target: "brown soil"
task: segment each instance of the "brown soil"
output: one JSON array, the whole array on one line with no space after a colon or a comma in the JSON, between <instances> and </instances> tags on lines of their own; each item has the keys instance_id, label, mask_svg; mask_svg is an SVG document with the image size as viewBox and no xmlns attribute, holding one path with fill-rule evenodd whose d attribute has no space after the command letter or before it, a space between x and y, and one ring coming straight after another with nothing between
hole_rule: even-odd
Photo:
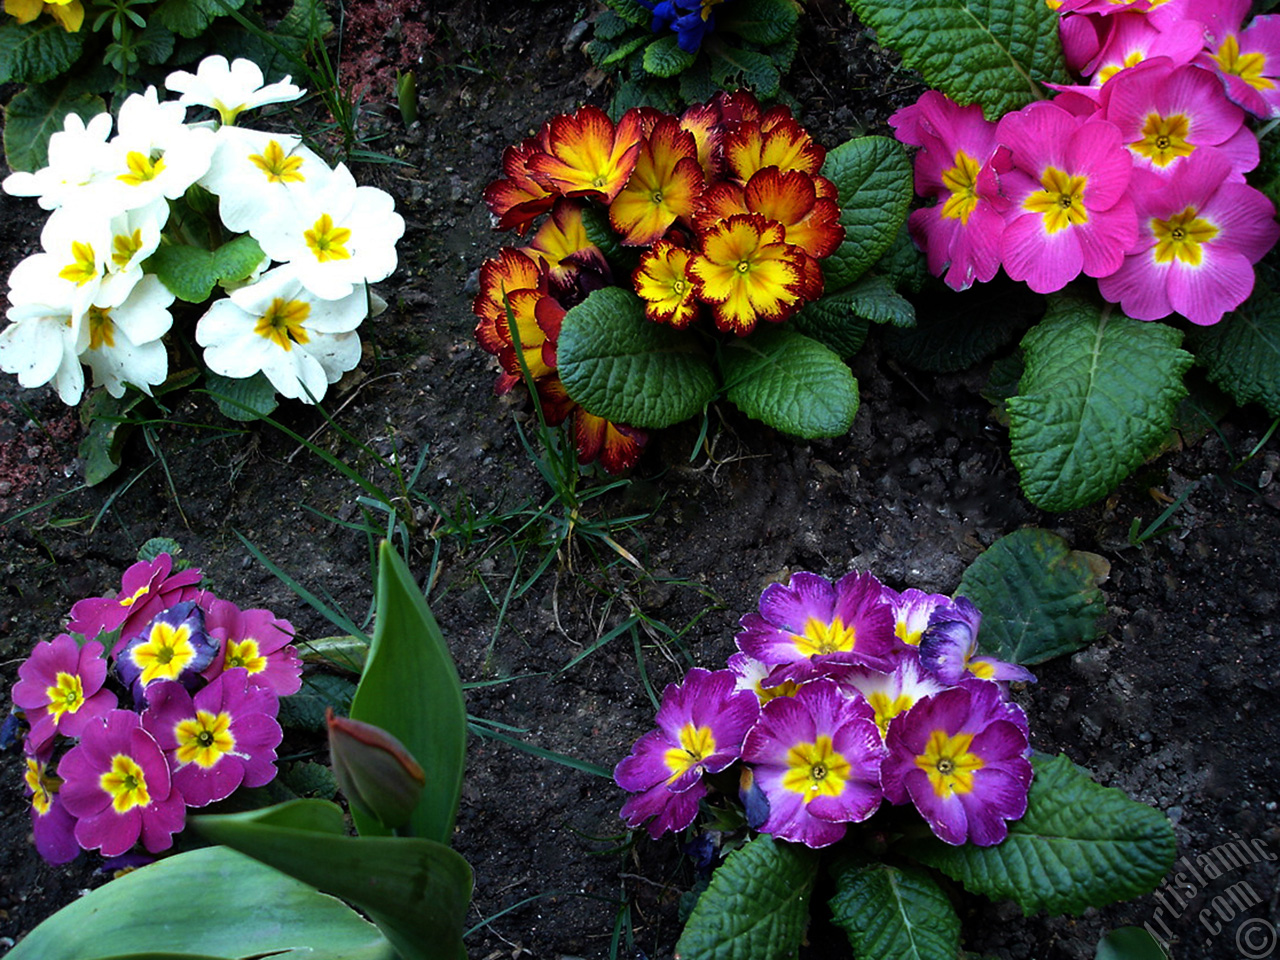
<instances>
[{"instance_id":1,"label":"brown soil","mask_svg":"<svg viewBox=\"0 0 1280 960\"><path fill-rule=\"evenodd\" d=\"M405 131L388 91L371 90L361 128L404 164L359 167L357 177L391 191L408 223L398 273L379 287L391 310L365 327L366 362L325 404L337 427L308 407L282 407L278 418L397 497L396 478L336 429L410 468L424 458L417 501L412 563L423 578L438 557L430 599L458 661L473 716L513 727L529 743L610 769L653 720L644 678L658 691L691 664L717 668L732 649L735 626L766 584L800 568L832 576L869 569L891 585L949 593L984 546L1024 525L1045 526L1111 561L1106 636L1086 651L1043 666L1025 698L1037 749L1066 753L1105 782L1165 811L1175 824L1181 852L1192 856L1239 837L1280 849L1276 761L1280 682L1274 632L1280 601L1275 562L1280 536L1280 442L1272 438L1247 462L1270 422L1256 407L1230 412L1212 432L1162 456L1102 504L1066 515L1041 514L1020 496L1005 434L980 395L988 368L951 376L922 375L887 360L875 337L854 362L864 404L848 437L805 443L775 433L723 406L712 411L706 447L696 450L697 424L657 436L628 484L590 502L586 520L649 515L613 537L640 561L642 573L586 532L577 532L534 584L501 609L512 582L523 585L546 552L548 523L504 545L498 528L464 530L457 517L511 512L550 499L515 430L534 425L520 395L493 397L494 362L472 341L471 284L479 264L512 238L493 233L480 191L499 173L500 152L555 114L607 98L608 88L576 48L590 5L468 2L455 6L407 3L395 7L417 36L430 38L419 62L400 62L403 31L355 48L370 68L414 69L422 98L420 123ZM359 502L363 491L278 429L258 423L229 436L201 428L221 421L201 396L184 397L156 433L163 464L135 437L122 474L95 489L77 489L76 422L48 391L20 391L8 376L0 384L0 533L5 577L0 596L0 682L7 690L34 641L52 637L73 600L109 589L141 543L157 534L177 538L221 596L288 616L306 639L336 630L255 562L236 535L241 533L307 588L328 593L359 622L370 603L369 537L352 525L386 523ZM456 844L476 869L472 958L669 957L680 928L680 898L697 879L675 840L627 842L617 811L624 797L612 781L473 737ZM1016 908L958 894L969 948L997 958L1087 958L1104 929L1161 916L1177 936L1176 957L1237 958L1236 931L1247 918L1278 919L1276 862L1264 862L1229 873L1181 908L1168 893L1066 919L1022 918ZM837 3L808 8L802 50L788 84L814 134L829 147L860 132L884 133L887 114L918 92ZM8 945L85 888L102 884L89 857L57 869L41 862L30 845L18 750L0 755L0 935ZM0 196L4 271L36 246L41 213L33 203ZM1214 934L1196 918L1238 880L1260 899ZM1191 484L1196 487L1161 535L1133 548L1127 534L1135 516L1144 527ZM634 612L646 620L571 666L572 661ZM812 956L842 955L815 930Z\"/></svg>"}]
</instances>

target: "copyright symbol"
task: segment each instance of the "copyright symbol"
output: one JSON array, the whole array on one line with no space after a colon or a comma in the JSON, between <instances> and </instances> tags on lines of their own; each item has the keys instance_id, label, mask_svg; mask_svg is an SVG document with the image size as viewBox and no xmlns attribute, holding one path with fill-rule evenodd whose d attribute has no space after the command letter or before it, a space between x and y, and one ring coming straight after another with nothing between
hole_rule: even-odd
<instances>
[{"instance_id":1,"label":"copyright symbol","mask_svg":"<svg viewBox=\"0 0 1280 960\"><path fill-rule=\"evenodd\" d=\"M1235 937L1237 949L1245 960L1259 960L1271 956L1277 945L1277 932L1275 927L1265 919L1255 917L1244 920L1237 929Z\"/></svg>"}]
</instances>

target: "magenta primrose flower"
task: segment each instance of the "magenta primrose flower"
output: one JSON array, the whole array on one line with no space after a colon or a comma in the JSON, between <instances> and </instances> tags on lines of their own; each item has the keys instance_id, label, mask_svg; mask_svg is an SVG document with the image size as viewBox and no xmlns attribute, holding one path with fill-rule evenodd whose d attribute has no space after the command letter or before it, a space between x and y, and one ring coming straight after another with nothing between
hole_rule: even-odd
<instances>
[{"instance_id":1,"label":"magenta primrose flower","mask_svg":"<svg viewBox=\"0 0 1280 960\"><path fill-rule=\"evenodd\" d=\"M140 707L149 686L157 681L176 680L193 687L201 681L201 673L212 663L219 646L205 632L203 611L192 601L185 601L160 612L145 629L123 648L116 662L116 669L122 681L133 689L135 701Z\"/></svg>"},{"instance_id":2,"label":"magenta primrose flower","mask_svg":"<svg viewBox=\"0 0 1280 960\"><path fill-rule=\"evenodd\" d=\"M35 845L39 854L51 864L63 864L74 860L82 850L74 836L76 820L66 810L59 792L63 781L48 769L49 753L32 755L29 751L26 757L25 787L30 793L32 828Z\"/></svg>"},{"instance_id":3,"label":"magenta primrose flower","mask_svg":"<svg viewBox=\"0 0 1280 960\"><path fill-rule=\"evenodd\" d=\"M1268 15L1254 18L1247 28L1241 29L1251 7L1250 0L1198 0L1196 15L1207 27L1206 50L1196 62L1220 72L1226 84L1228 97L1253 115L1263 117L1280 115L1280 16Z\"/></svg>"},{"instance_id":4,"label":"magenta primrose flower","mask_svg":"<svg viewBox=\"0 0 1280 960\"><path fill-rule=\"evenodd\" d=\"M886 744L889 752L880 769L885 798L896 805L912 802L938 837L948 844L959 845L968 841L984 847L1001 842L1007 834L1007 821L1020 818L1026 811L1028 793L1032 777L1025 717L1020 708L1005 701L998 685L987 681L970 681L923 700L889 727Z\"/></svg>"},{"instance_id":5,"label":"magenta primrose flower","mask_svg":"<svg viewBox=\"0 0 1280 960\"><path fill-rule=\"evenodd\" d=\"M886 586L882 590L882 600L891 606L895 622L895 635L905 644L918 647L921 637L935 610L951 606L952 602L948 596L937 594L928 594L912 587L900 592Z\"/></svg>"},{"instance_id":6,"label":"magenta primrose flower","mask_svg":"<svg viewBox=\"0 0 1280 960\"><path fill-rule=\"evenodd\" d=\"M1262 193L1242 183L1229 182L1230 162L1220 154L1197 150L1167 180L1139 170L1135 175L1135 200L1139 211L1140 237L1117 272L1098 281L1103 297L1120 304L1128 316L1141 320L1158 320L1176 311L1198 325L1214 324L1248 298L1255 281L1253 266L1280 238L1273 205Z\"/></svg>"},{"instance_id":7,"label":"magenta primrose flower","mask_svg":"<svg viewBox=\"0 0 1280 960\"><path fill-rule=\"evenodd\" d=\"M280 697L296 693L301 687L301 662L296 647L290 645L296 632L289 621L276 618L270 611L263 609L240 610L234 603L219 599L207 592L202 592L196 601L205 614L204 625L206 633L218 645L216 656L203 673L206 679L212 679L225 670L245 668L253 684L267 688Z\"/></svg>"},{"instance_id":8,"label":"magenta primrose flower","mask_svg":"<svg viewBox=\"0 0 1280 960\"><path fill-rule=\"evenodd\" d=\"M84 727L79 744L62 757L56 770L64 782L60 791L67 811L77 819L75 838L84 849L99 849L105 858L124 854L140 840L147 850L154 853L172 846L172 836L184 826L186 805L181 792L173 788L168 764L158 743L141 725L141 717L130 710L114 710Z\"/></svg>"},{"instance_id":9,"label":"magenta primrose flower","mask_svg":"<svg viewBox=\"0 0 1280 960\"><path fill-rule=\"evenodd\" d=\"M668 831L681 831L692 823L708 787L702 782L703 773L720 773L739 758L744 737L760 712L756 696L750 691L735 689L735 677L727 670L711 672L696 667L688 672L682 685L667 685L657 717L657 728L641 737L633 746L630 755L619 762L614 771L615 782L626 791L636 794L625 802L620 814L632 829L652 817L647 830L654 839Z\"/></svg>"},{"instance_id":10,"label":"magenta primrose flower","mask_svg":"<svg viewBox=\"0 0 1280 960\"><path fill-rule=\"evenodd\" d=\"M889 119L899 141L923 148L915 155L915 189L921 196L937 198L937 205L913 211L909 220L910 235L926 253L930 271L956 290L965 290L975 282L992 280L1000 267L1000 238L1004 228L1003 210L1006 205L990 162L997 148L996 125L984 119L982 109L976 105L961 107L937 91L926 91L915 104L898 111Z\"/></svg>"},{"instance_id":11,"label":"magenta primrose flower","mask_svg":"<svg viewBox=\"0 0 1280 960\"><path fill-rule=\"evenodd\" d=\"M143 728L154 737L171 765L173 784L189 806L198 807L226 798L240 786L259 787L275 778L275 748L282 740L282 729L275 718L278 708L277 698L270 690L252 683L246 670L241 667L222 673L192 697L184 686L174 681L161 681L148 689L148 706L142 717Z\"/></svg>"},{"instance_id":12,"label":"magenta primrose flower","mask_svg":"<svg viewBox=\"0 0 1280 960\"><path fill-rule=\"evenodd\" d=\"M1155 58L1167 58L1175 65L1189 64L1202 52L1204 44L1204 25L1197 20L1181 19L1159 27L1148 17L1140 13L1124 12L1102 20L1103 35L1097 51L1084 65L1080 72L1091 80L1091 87L1100 87L1121 71ZM1077 21L1084 18L1063 18L1064 36L1072 29L1066 27L1067 21ZM1080 40L1073 38L1072 42L1078 44Z\"/></svg>"},{"instance_id":13,"label":"magenta primrose flower","mask_svg":"<svg viewBox=\"0 0 1280 960\"><path fill-rule=\"evenodd\" d=\"M196 585L201 578L201 570L194 568L173 572L171 555L163 553L150 562L142 561L131 566L124 572L120 591L116 597L96 597L83 599L72 606L68 632L80 634L90 639L105 631L120 630L120 636L110 651L112 658L117 657L128 641L143 630L159 612L180 602L194 599L198 591Z\"/></svg>"},{"instance_id":14,"label":"magenta primrose flower","mask_svg":"<svg viewBox=\"0 0 1280 960\"><path fill-rule=\"evenodd\" d=\"M764 706L758 723L747 733L742 759L752 767L754 783L767 799L770 814L760 829L775 836L814 847L825 847L844 837L847 823L865 820L878 809L883 796L879 781L880 763L886 752L870 706L860 697L846 697L832 680L821 679L802 685L793 697L776 697Z\"/></svg>"},{"instance_id":15,"label":"magenta primrose flower","mask_svg":"<svg viewBox=\"0 0 1280 960\"><path fill-rule=\"evenodd\" d=\"M1038 101L999 120L996 139L1010 149L1011 168L1001 174L1001 187L1011 202L1000 251L1006 272L1040 294L1059 290L1082 272L1097 278L1116 271L1137 236L1136 213L1127 194L1133 159L1122 142L1118 128L1106 121L1078 117L1052 102Z\"/></svg>"},{"instance_id":16,"label":"magenta primrose flower","mask_svg":"<svg viewBox=\"0 0 1280 960\"><path fill-rule=\"evenodd\" d=\"M951 685L957 684L971 676L983 679L1034 682L1035 676L1024 667L977 653L981 613L973 603L964 597L957 597L951 607L936 610L921 640L919 651L921 665L926 672L944 684Z\"/></svg>"},{"instance_id":17,"label":"magenta primrose flower","mask_svg":"<svg viewBox=\"0 0 1280 960\"><path fill-rule=\"evenodd\" d=\"M101 642L91 641L80 647L69 634L60 634L52 641L38 642L30 657L18 668L19 681L13 688L13 702L24 711L31 729L27 739L33 750L41 750L56 734L77 738L88 722L117 707L117 696L102 688L108 671Z\"/></svg>"},{"instance_id":18,"label":"magenta primrose flower","mask_svg":"<svg viewBox=\"0 0 1280 960\"><path fill-rule=\"evenodd\" d=\"M898 645L890 608L880 600L882 586L872 574L849 573L834 584L817 574L801 571L792 574L788 584L772 583L765 589L759 602L759 613L749 614L740 619L741 630L736 637L737 646L744 654L770 666L787 665L772 675L775 679L802 682L821 675L834 666L862 664L891 670L893 653Z\"/></svg>"}]
</instances>

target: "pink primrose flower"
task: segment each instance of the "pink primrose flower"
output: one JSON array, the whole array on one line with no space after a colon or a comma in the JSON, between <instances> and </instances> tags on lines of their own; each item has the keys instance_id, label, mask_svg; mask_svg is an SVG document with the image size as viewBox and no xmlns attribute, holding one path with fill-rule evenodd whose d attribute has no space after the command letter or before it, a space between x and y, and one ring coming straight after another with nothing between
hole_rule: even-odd
<instances>
[{"instance_id":1,"label":"pink primrose flower","mask_svg":"<svg viewBox=\"0 0 1280 960\"><path fill-rule=\"evenodd\" d=\"M1231 164L1221 154L1198 150L1167 179L1140 170L1135 176L1134 194L1139 214L1139 240L1116 272L1098 281L1103 297L1120 304L1128 316L1141 320L1158 320L1176 311L1198 325L1214 324L1248 298L1255 281L1253 266L1276 242L1280 234L1271 202L1254 188L1227 180Z\"/></svg>"},{"instance_id":2,"label":"pink primrose flower","mask_svg":"<svg viewBox=\"0 0 1280 960\"><path fill-rule=\"evenodd\" d=\"M682 830L692 823L707 786L702 782L703 774L722 772L740 757L744 735L756 720L760 709L754 693L735 689L735 677L727 670L711 672L696 667L688 672L682 684L667 686L656 718L657 728L641 737L634 745L629 756L620 761L613 772L616 784L635 795L626 801L620 814L631 829L652 818L646 829L654 839L665 832Z\"/></svg>"},{"instance_id":3,"label":"pink primrose flower","mask_svg":"<svg viewBox=\"0 0 1280 960\"><path fill-rule=\"evenodd\" d=\"M60 793L62 780L48 769L49 753L32 753L29 749L26 756L25 788L30 795L32 829L36 849L43 859L52 864L68 863L77 857L81 849L74 835L76 820L64 807Z\"/></svg>"},{"instance_id":4,"label":"pink primrose flower","mask_svg":"<svg viewBox=\"0 0 1280 960\"><path fill-rule=\"evenodd\" d=\"M760 829L780 838L816 847L828 846L844 837L847 823L865 820L878 809L883 796L879 781L879 767L886 752L870 706L860 697L846 696L832 680L820 679L801 687L793 697L779 697L764 705L759 721L748 733L743 748L743 760L751 766L755 784L767 799L769 814Z\"/></svg>"},{"instance_id":5,"label":"pink primrose flower","mask_svg":"<svg viewBox=\"0 0 1280 960\"><path fill-rule=\"evenodd\" d=\"M1189 64L1201 53L1204 43L1204 25L1196 20L1179 20L1169 23L1163 28L1158 27L1145 15L1134 13L1122 13L1103 20L1104 32L1099 50L1080 72L1090 79L1090 86L1101 87L1122 71L1152 59L1160 57L1168 58L1175 66Z\"/></svg>"},{"instance_id":6,"label":"pink primrose flower","mask_svg":"<svg viewBox=\"0 0 1280 960\"><path fill-rule=\"evenodd\" d=\"M1249 0L1202 0L1202 6L1197 7L1197 18L1203 20L1207 28L1205 50L1196 62L1210 69L1217 69L1224 80L1229 98L1257 117L1280 116L1280 16L1268 15L1254 18L1247 28L1241 28L1251 6Z\"/></svg>"},{"instance_id":7,"label":"pink primrose flower","mask_svg":"<svg viewBox=\"0 0 1280 960\"><path fill-rule=\"evenodd\" d=\"M127 710L114 710L85 727L79 744L62 757L57 772L64 782L60 792L68 812L77 819L74 838L86 849L99 849L105 858L124 854L140 840L147 850L154 853L172 846L172 836L184 826L186 805L181 793L173 788L168 764L158 743L141 725L140 715Z\"/></svg>"},{"instance_id":8,"label":"pink primrose flower","mask_svg":"<svg viewBox=\"0 0 1280 960\"><path fill-rule=\"evenodd\" d=\"M785 665L787 669L776 672L777 680L791 680L800 683L824 674L834 666L862 664L881 669L892 669L893 654L898 645L891 608L881 600L881 584L870 574L849 573L835 584L816 574L800 571L793 574L786 586L777 582L766 587L759 602L759 613L748 614L740 620L742 629L735 638L742 653L771 666Z\"/></svg>"},{"instance_id":9,"label":"pink primrose flower","mask_svg":"<svg viewBox=\"0 0 1280 960\"><path fill-rule=\"evenodd\" d=\"M897 112L889 120L901 142L920 147L915 159L916 189L921 196L937 198L937 205L913 211L908 224L914 241L926 252L930 271L956 290L965 290L975 282L991 280L999 269L1000 237L1004 229L1003 206L991 160L997 148L996 125L985 120L980 106L961 107L936 91L927 91L916 103Z\"/></svg>"},{"instance_id":10,"label":"pink primrose flower","mask_svg":"<svg viewBox=\"0 0 1280 960\"><path fill-rule=\"evenodd\" d=\"M246 670L252 683L266 688L281 698L296 693L301 687L301 661L296 648L291 643L296 633L289 621L276 618L270 611L263 609L240 610L234 603L217 598L205 590L195 601L205 613L204 628L208 635L217 645L217 652L213 660L203 672L205 679L212 680L224 671L240 667Z\"/></svg>"},{"instance_id":11,"label":"pink primrose flower","mask_svg":"<svg viewBox=\"0 0 1280 960\"><path fill-rule=\"evenodd\" d=\"M978 635L982 616L975 605L965 597L957 597L949 608L941 608L935 611L921 639L919 651L922 669L945 685L955 685L969 677L992 680L1035 682L1035 676L1024 667L978 654Z\"/></svg>"},{"instance_id":12,"label":"pink primrose flower","mask_svg":"<svg viewBox=\"0 0 1280 960\"><path fill-rule=\"evenodd\" d=\"M996 138L1009 148L1010 169L1001 176L1002 189L1011 202L1001 246L1002 263L1011 278L1025 281L1031 289L1041 294L1059 290L1082 271L1095 278L1116 271L1137 236L1136 214L1127 193L1133 162L1116 126L1106 121L1079 118L1051 102L1039 101L1000 119Z\"/></svg>"},{"instance_id":13,"label":"pink primrose flower","mask_svg":"<svg viewBox=\"0 0 1280 960\"><path fill-rule=\"evenodd\" d=\"M171 555L164 553L149 562L143 561L130 566L123 575L121 589L115 597L96 597L84 599L73 605L68 631L93 639L101 632L119 630L121 634L109 653L116 658L127 642L149 624L159 612L177 603L193 599L198 591L197 585L201 577L200 569L194 568L173 572Z\"/></svg>"},{"instance_id":14,"label":"pink primrose flower","mask_svg":"<svg viewBox=\"0 0 1280 960\"><path fill-rule=\"evenodd\" d=\"M218 676L193 697L180 683L167 680L148 689L149 706L142 716L143 727L155 738L168 760L175 789L179 790L189 806L199 807L227 797L241 786L259 787L276 777L275 748L282 740L282 730L276 719L278 700L270 690L253 684L244 668L234 668Z\"/></svg>"},{"instance_id":15,"label":"pink primrose flower","mask_svg":"<svg viewBox=\"0 0 1280 960\"><path fill-rule=\"evenodd\" d=\"M31 729L28 740L34 750L40 750L51 742L55 734L77 738L90 721L117 707L117 696L102 688L108 671L102 644L92 640L80 648L69 634L60 634L53 641L38 642L30 657L18 668L19 681L13 688L13 702L24 711Z\"/></svg>"},{"instance_id":16,"label":"pink primrose flower","mask_svg":"<svg viewBox=\"0 0 1280 960\"><path fill-rule=\"evenodd\" d=\"M889 752L881 767L881 781L886 799L895 804L913 803L940 839L955 846L969 841L981 846L992 846L1007 837L1007 822L1024 815L1033 771L1027 756L1029 750L1025 718L1020 708L1004 701L998 684L982 681L972 681L921 700L889 726L886 744Z\"/></svg>"},{"instance_id":17,"label":"pink primrose flower","mask_svg":"<svg viewBox=\"0 0 1280 960\"><path fill-rule=\"evenodd\" d=\"M1231 162L1231 179L1243 181L1244 173L1256 167L1260 156L1256 136L1244 126L1244 112L1226 98L1219 80L1208 71L1196 66L1177 66L1160 57L1118 74L1101 89L1101 117L1117 126L1134 159L1135 169L1148 169L1161 174L1170 174L1182 159L1205 147L1221 150Z\"/></svg>"}]
</instances>

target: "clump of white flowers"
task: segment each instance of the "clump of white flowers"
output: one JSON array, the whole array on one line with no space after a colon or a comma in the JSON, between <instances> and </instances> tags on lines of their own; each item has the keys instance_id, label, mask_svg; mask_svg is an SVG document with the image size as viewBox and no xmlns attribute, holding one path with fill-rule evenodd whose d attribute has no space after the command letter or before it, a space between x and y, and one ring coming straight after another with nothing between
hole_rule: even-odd
<instances>
[{"instance_id":1,"label":"clump of white flowers","mask_svg":"<svg viewBox=\"0 0 1280 960\"><path fill-rule=\"evenodd\" d=\"M296 100L305 93L288 78L266 86L260 68L249 60L210 56L193 73L178 71L166 78L167 89L182 94L178 101L161 101L154 87L125 99L114 122L106 112L87 121L72 113L49 141L48 165L37 172L14 172L0 184L9 194L34 197L51 214L41 234L41 251L21 261L10 274L8 325L0 334L0 368L29 388L51 383L64 403L79 404L85 389L84 365L113 397L122 397L128 384L148 394L169 376L169 350L163 340L174 324L174 300L200 304L230 288L231 294L214 300L195 324L194 339L210 372L236 380L263 374L280 395L311 402L360 361L359 324L386 305L366 288L394 272L404 224L389 193L357 184L344 164L332 168L297 137L239 126L240 113L262 105ZM192 105L215 109L219 121L187 122Z\"/></svg>"}]
</instances>

